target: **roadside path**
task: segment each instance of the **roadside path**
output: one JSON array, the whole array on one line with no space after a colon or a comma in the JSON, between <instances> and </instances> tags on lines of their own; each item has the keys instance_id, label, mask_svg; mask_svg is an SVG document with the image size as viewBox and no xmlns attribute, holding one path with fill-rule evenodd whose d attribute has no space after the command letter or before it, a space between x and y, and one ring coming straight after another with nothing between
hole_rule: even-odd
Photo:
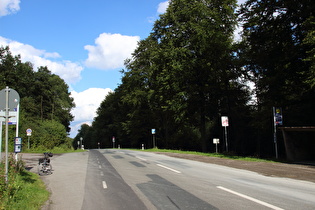
<instances>
[{"instance_id":1,"label":"roadside path","mask_svg":"<svg viewBox=\"0 0 315 210\"><path fill-rule=\"evenodd\" d=\"M84 196L84 191L87 168L87 162L89 154L88 152L81 152L77 153L68 153L60 155L59 154L55 155L51 158L51 162L53 170L53 174L45 176L41 176L42 179L51 193L50 199L42 209L43 210L76 210L81 209ZM30 154L24 153L22 155L22 159L26 164L26 168L32 172L37 173L37 162L38 158L44 156L40 154Z\"/></svg>"}]
</instances>

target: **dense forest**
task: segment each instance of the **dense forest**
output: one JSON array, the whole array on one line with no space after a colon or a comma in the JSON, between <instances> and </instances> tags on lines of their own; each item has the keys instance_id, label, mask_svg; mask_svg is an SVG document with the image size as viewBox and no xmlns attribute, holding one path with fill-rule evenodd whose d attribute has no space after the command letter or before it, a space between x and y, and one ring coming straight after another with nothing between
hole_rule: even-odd
<instances>
[{"instance_id":1,"label":"dense forest","mask_svg":"<svg viewBox=\"0 0 315 210\"><path fill-rule=\"evenodd\" d=\"M7 86L17 91L20 97L19 128L20 137L23 139L23 150L25 150L28 146L27 142L26 129L31 128L33 132L30 138L30 148L40 150L51 149L55 147L72 148L72 139L68 137L68 133L70 130L70 122L74 119L70 112L74 105L73 101L68 90L68 85L58 76L54 74L46 67L40 67L35 71L32 64L29 62L22 62L20 56L13 56L10 51L9 47L1 46L0 49L0 90L4 89ZM13 141L15 134L16 125L10 125L9 128L9 139ZM9 144L10 151L13 151L13 143ZM4 149L4 144L1 145Z\"/></svg>"},{"instance_id":2,"label":"dense forest","mask_svg":"<svg viewBox=\"0 0 315 210\"><path fill-rule=\"evenodd\" d=\"M125 67L122 71L122 80L120 85L104 99L97 111L97 115L91 126L83 124L76 138L83 137L85 146L89 148L114 146L111 138L115 137L115 144L123 148L132 147L140 148L143 143L147 149L153 146L153 136L150 130L155 129L156 147L163 148L215 152L215 147L212 143L213 138L220 138L220 152L226 151L224 140L224 130L221 124L221 116L228 116L230 124L227 128L229 151L241 155L269 156L274 154L273 137L273 118L272 107L282 107L284 120L283 126L303 126L314 125L315 89L315 49L315 2L311 0L249 0L238 8L235 0L172 0L165 14L160 15L148 37L140 41L131 58L125 61ZM235 42L233 34L238 23L242 28L241 39Z\"/></svg>"}]
</instances>

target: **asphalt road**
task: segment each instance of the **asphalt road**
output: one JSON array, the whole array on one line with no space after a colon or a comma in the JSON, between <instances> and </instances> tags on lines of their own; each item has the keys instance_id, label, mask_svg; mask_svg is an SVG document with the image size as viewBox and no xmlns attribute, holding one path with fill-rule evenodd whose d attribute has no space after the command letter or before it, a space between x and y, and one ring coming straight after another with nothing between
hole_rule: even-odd
<instances>
[{"instance_id":1,"label":"asphalt road","mask_svg":"<svg viewBox=\"0 0 315 210\"><path fill-rule=\"evenodd\" d=\"M52 158L54 173L43 178L52 193L51 200L44 209L56 209L60 210L77 209L87 210L100 209L187 209L295 209L315 209L315 183L290 179L264 176L253 172L189 160L175 158L157 154L144 152L125 150L92 150L82 153L66 154Z\"/></svg>"}]
</instances>

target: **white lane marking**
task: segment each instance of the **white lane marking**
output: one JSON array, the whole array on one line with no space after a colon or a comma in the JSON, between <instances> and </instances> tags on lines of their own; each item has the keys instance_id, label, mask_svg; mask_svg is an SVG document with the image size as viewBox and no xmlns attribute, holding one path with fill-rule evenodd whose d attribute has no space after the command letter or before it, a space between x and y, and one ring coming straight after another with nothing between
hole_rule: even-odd
<instances>
[{"instance_id":1,"label":"white lane marking","mask_svg":"<svg viewBox=\"0 0 315 210\"><path fill-rule=\"evenodd\" d=\"M138 156L135 157L143 161L147 161L147 160Z\"/></svg>"},{"instance_id":2,"label":"white lane marking","mask_svg":"<svg viewBox=\"0 0 315 210\"><path fill-rule=\"evenodd\" d=\"M106 189L107 189L107 185L105 181L102 181L103 188Z\"/></svg>"},{"instance_id":3,"label":"white lane marking","mask_svg":"<svg viewBox=\"0 0 315 210\"><path fill-rule=\"evenodd\" d=\"M246 199L250 200L259 204L270 208L276 210L283 210L283 209L273 205L257 199L251 197L234 191L220 186L217 186L217 188L218 188L225 191L236 195Z\"/></svg>"},{"instance_id":4,"label":"white lane marking","mask_svg":"<svg viewBox=\"0 0 315 210\"><path fill-rule=\"evenodd\" d=\"M100 164L99 167L100 170L102 168Z\"/></svg>"},{"instance_id":5,"label":"white lane marking","mask_svg":"<svg viewBox=\"0 0 315 210\"><path fill-rule=\"evenodd\" d=\"M163 168L167 169L176 173L181 173L181 172L176 170L160 164L156 164L159 166Z\"/></svg>"},{"instance_id":6,"label":"white lane marking","mask_svg":"<svg viewBox=\"0 0 315 210\"><path fill-rule=\"evenodd\" d=\"M103 176L104 176L104 174L101 170L100 172L100 175Z\"/></svg>"}]
</instances>

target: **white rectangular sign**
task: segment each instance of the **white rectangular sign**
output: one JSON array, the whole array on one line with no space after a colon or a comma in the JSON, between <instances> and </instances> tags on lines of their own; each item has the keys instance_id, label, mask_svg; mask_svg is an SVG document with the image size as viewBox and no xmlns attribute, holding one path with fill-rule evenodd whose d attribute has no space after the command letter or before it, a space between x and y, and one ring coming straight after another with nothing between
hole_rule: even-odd
<instances>
[{"instance_id":1,"label":"white rectangular sign","mask_svg":"<svg viewBox=\"0 0 315 210\"><path fill-rule=\"evenodd\" d=\"M8 123L10 124L14 124L14 126L17 122L17 118L16 115L17 117L17 112L15 111L9 111L9 118ZM5 113L4 111L0 111L0 121L4 122L2 123L5 124Z\"/></svg>"},{"instance_id":2,"label":"white rectangular sign","mask_svg":"<svg viewBox=\"0 0 315 210\"><path fill-rule=\"evenodd\" d=\"M226 116L222 116L221 119L223 128L224 127L225 127L229 126L228 117Z\"/></svg>"},{"instance_id":3,"label":"white rectangular sign","mask_svg":"<svg viewBox=\"0 0 315 210\"><path fill-rule=\"evenodd\" d=\"M218 138L214 138L213 140L213 144L219 144L219 139Z\"/></svg>"}]
</instances>

